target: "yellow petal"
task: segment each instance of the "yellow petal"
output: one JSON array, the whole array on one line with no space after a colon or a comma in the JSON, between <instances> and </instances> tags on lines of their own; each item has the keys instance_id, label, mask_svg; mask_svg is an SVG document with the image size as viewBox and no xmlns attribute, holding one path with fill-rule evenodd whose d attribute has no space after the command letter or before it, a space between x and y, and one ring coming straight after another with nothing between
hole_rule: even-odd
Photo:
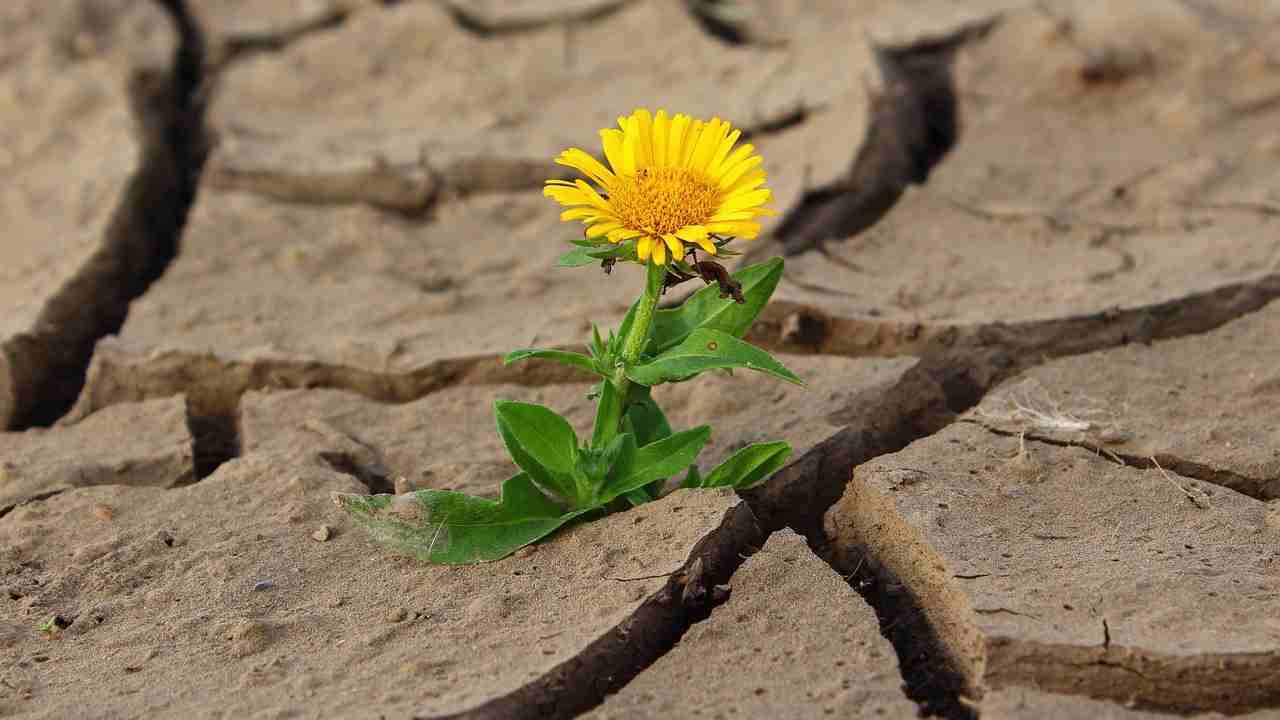
<instances>
[{"instance_id":1,"label":"yellow petal","mask_svg":"<svg viewBox=\"0 0 1280 720\"><path fill-rule=\"evenodd\" d=\"M763 188L735 196L723 202L718 210L717 214L722 213L731 213L762 205L767 202L771 197L771 192L768 188Z\"/></svg>"},{"instance_id":2,"label":"yellow petal","mask_svg":"<svg viewBox=\"0 0 1280 720\"><path fill-rule=\"evenodd\" d=\"M678 238L692 242L698 242L707 238L708 234L706 227L699 225L691 225L682 228L675 233Z\"/></svg>"},{"instance_id":3,"label":"yellow petal","mask_svg":"<svg viewBox=\"0 0 1280 720\"><path fill-rule=\"evenodd\" d=\"M748 158L738 163L733 167L726 170L721 176L718 184L722 189L732 187L736 181L753 168L763 162L763 158L757 155Z\"/></svg>"},{"instance_id":4,"label":"yellow petal","mask_svg":"<svg viewBox=\"0 0 1280 720\"><path fill-rule=\"evenodd\" d=\"M649 239L652 245L652 255L654 262L658 265L664 265L666 260L666 251L663 242L658 238L654 238L650 237Z\"/></svg>"},{"instance_id":5,"label":"yellow petal","mask_svg":"<svg viewBox=\"0 0 1280 720\"><path fill-rule=\"evenodd\" d=\"M615 174L623 172L623 155L622 151L624 134L621 131L613 129L603 129L600 133L603 148L607 159Z\"/></svg>"},{"instance_id":6,"label":"yellow petal","mask_svg":"<svg viewBox=\"0 0 1280 720\"><path fill-rule=\"evenodd\" d=\"M667 149L670 136L670 122L665 110L661 109L655 114L653 129L653 161L655 166L660 167L667 165Z\"/></svg>"},{"instance_id":7,"label":"yellow petal","mask_svg":"<svg viewBox=\"0 0 1280 720\"><path fill-rule=\"evenodd\" d=\"M618 243L643 235L644 232L628 228L624 228L612 231L608 234L608 238L611 242Z\"/></svg>"},{"instance_id":8,"label":"yellow petal","mask_svg":"<svg viewBox=\"0 0 1280 720\"><path fill-rule=\"evenodd\" d=\"M740 163L751 155L755 148L752 144L749 143L735 149L720 165L715 174L710 176L718 181L729 171L734 169ZM728 183L721 183L721 187L726 187Z\"/></svg>"},{"instance_id":9,"label":"yellow petal","mask_svg":"<svg viewBox=\"0 0 1280 720\"><path fill-rule=\"evenodd\" d=\"M637 157L637 146L638 138L635 132L629 131L624 134L622 148L622 167L619 173L630 176L635 175L637 167L636 161Z\"/></svg>"},{"instance_id":10,"label":"yellow petal","mask_svg":"<svg viewBox=\"0 0 1280 720\"><path fill-rule=\"evenodd\" d=\"M594 225L586 229L586 237L591 238L605 236L609 233L622 227L620 223L616 222L606 222Z\"/></svg>"},{"instance_id":11,"label":"yellow petal","mask_svg":"<svg viewBox=\"0 0 1280 720\"><path fill-rule=\"evenodd\" d=\"M576 181L577 188L587 197L591 205L606 213L612 213L612 208L596 190L583 180Z\"/></svg>"},{"instance_id":12,"label":"yellow petal","mask_svg":"<svg viewBox=\"0 0 1280 720\"><path fill-rule=\"evenodd\" d=\"M667 165L672 166L679 166L683 158L684 145L688 132L691 120L690 116L678 113L673 119L671 123L669 141L667 150L668 154Z\"/></svg>"},{"instance_id":13,"label":"yellow petal","mask_svg":"<svg viewBox=\"0 0 1280 720\"><path fill-rule=\"evenodd\" d=\"M708 231L705 226L697 225L684 227L676 232L676 236L682 239L696 244L709 254L714 255L718 254L714 243L708 236Z\"/></svg>"},{"instance_id":14,"label":"yellow petal","mask_svg":"<svg viewBox=\"0 0 1280 720\"><path fill-rule=\"evenodd\" d=\"M741 130L735 129L721 140L706 169L709 176L713 177L717 177L724 161L730 151L741 135Z\"/></svg>"},{"instance_id":15,"label":"yellow petal","mask_svg":"<svg viewBox=\"0 0 1280 720\"><path fill-rule=\"evenodd\" d=\"M724 197L728 198L738 194L750 191L762 184L767 180L767 172L761 169L756 169L745 174L729 187L724 189Z\"/></svg>"},{"instance_id":16,"label":"yellow petal","mask_svg":"<svg viewBox=\"0 0 1280 720\"><path fill-rule=\"evenodd\" d=\"M710 222L720 222L743 221L751 220L757 215L749 210L739 210L730 212L718 212L710 218Z\"/></svg>"},{"instance_id":17,"label":"yellow petal","mask_svg":"<svg viewBox=\"0 0 1280 720\"><path fill-rule=\"evenodd\" d=\"M647 109L641 107L631 115L632 131L636 136L636 168L653 167L653 128L652 117Z\"/></svg>"},{"instance_id":18,"label":"yellow petal","mask_svg":"<svg viewBox=\"0 0 1280 720\"><path fill-rule=\"evenodd\" d=\"M711 222L706 225L711 232L743 238L749 239L758 236L761 227L760 223L743 221L732 221L728 222Z\"/></svg>"},{"instance_id":19,"label":"yellow petal","mask_svg":"<svg viewBox=\"0 0 1280 720\"><path fill-rule=\"evenodd\" d=\"M723 138L728 125L717 118L712 118L704 128L688 165L692 169L698 171L705 171L707 165Z\"/></svg>"},{"instance_id":20,"label":"yellow petal","mask_svg":"<svg viewBox=\"0 0 1280 720\"><path fill-rule=\"evenodd\" d=\"M684 247L680 239L674 234L665 234L662 238L671 251L672 259L678 259L683 258L685 254Z\"/></svg>"},{"instance_id":21,"label":"yellow petal","mask_svg":"<svg viewBox=\"0 0 1280 720\"><path fill-rule=\"evenodd\" d=\"M570 206L587 205L591 204L591 200L575 187L574 188L554 186L549 186L544 188L544 195L551 198L565 206Z\"/></svg>"},{"instance_id":22,"label":"yellow petal","mask_svg":"<svg viewBox=\"0 0 1280 720\"><path fill-rule=\"evenodd\" d=\"M690 163L692 156L699 142L703 131L704 125L704 121L695 119L686 135L680 160L677 164L678 167L688 167Z\"/></svg>"},{"instance_id":23,"label":"yellow petal","mask_svg":"<svg viewBox=\"0 0 1280 720\"><path fill-rule=\"evenodd\" d=\"M648 236L642 236L637 243L637 258L642 262L648 261L653 243L653 239Z\"/></svg>"},{"instance_id":24,"label":"yellow petal","mask_svg":"<svg viewBox=\"0 0 1280 720\"><path fill-rule=\"evenodd\" d=\"M590 207L575 207L563 211L560 215L560 220L565 222L579 219L586 219L591 220L604 217L597 208Z\"/></svg>"},{"instance_id":25,"label":"yellow petal","mask_svg":"<svg viewBox=\"0 0 1280 720\"><path fill-rule=\"evenodd\" d=\"M561 153L555 163L576 169L602 185L607 185L614 177L613 173L608 170L594 157L579 148L569 148Z\"/></svg>"}]
</instances>

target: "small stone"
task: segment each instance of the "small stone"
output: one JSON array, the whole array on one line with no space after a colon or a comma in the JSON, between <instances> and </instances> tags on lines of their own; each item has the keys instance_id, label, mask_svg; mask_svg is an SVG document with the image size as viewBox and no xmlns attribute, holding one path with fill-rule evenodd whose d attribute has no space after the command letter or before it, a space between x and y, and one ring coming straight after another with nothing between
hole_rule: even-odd
<instances>
[{"instance_id":1,"label":"small stone","mask_svg":"<svg viewBox=\"0 0 1280 720\"><path fill-rule=\"evenodd\" d=\"M387 611L385 618L388 623L397 623L405 620L408 615L407 611L403 608L394 608Z\"/></svg>"},{"instance_id":2,"label":"small stone","mask_svg":"<svg viewBox=\"0 0 1280 720\"><path fill-rule=\"evenodd\" d=\"M311 534L312 539L318 542L326 542L332 537L333 531L331 527L327 525L322 525Z\"/></svg>"},{"instance_id":3,"label":"small stone","mask_svg":"<svg viewBox=\"0 0 1280 720\"><path fill-rule=\"evenodd\" d=\"M93 515L97 518L104 521L109 521L113 519L114 513L113 509L107 505L99 503L94 505L92 509Z\"/></svg>"},{"instance_id":4,"label":"small stone","mask_svg":"<svg viewBox=\"0 0 1280 720\"><path fill-rule=\"evenodd\" d=\"M274 587L274 582L271 580L262 580L255 583L253 587L253 591L258 592L269 590Z\"/></svg>"},{"instance_id":5,"label":"small stone","mask_svg":"<svg viewBox=\"0 0 1280 720\"><path fill-rule=\"evenodd\" d=\"M395 478L394 485L394 493L397 495L402 495L413 492L416 490L414 483L407 478L402 476Z\"/></svg>"}]
</instances>

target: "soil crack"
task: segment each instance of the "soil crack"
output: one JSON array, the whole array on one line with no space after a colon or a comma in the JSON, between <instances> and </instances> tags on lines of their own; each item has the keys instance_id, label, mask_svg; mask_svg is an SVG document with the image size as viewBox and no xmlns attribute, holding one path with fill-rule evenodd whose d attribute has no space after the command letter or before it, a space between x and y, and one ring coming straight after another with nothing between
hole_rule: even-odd
<instances>
[{"instance_id":1,"label":"soil crack","mask_svg":"<svg viewBox=\"0 0 1280 720\"><path fill-rule=\"evenodd\" d=\"M1261 501L1280 499L1280 478L1256 477L1245 475L1223 468L1218 468L1186 458L1165 453L1146 456L1123 452L1109 446L1105 443L1086 438L1071 440L1049 437L1032 431L1016 432L993 427L976 418L965 418L960 421L977 425L994 434L1006 437L1024 437L1035 442L1063 448L1078 447L1091 451L1123 466L1139 469L1167 470L1180 476L1227 488Z\"/></svg>"},{"instance_id":2,"label":"soil crack","mask_svg":"<svg viewBox=\"0 0 1280 720\"><path fill-rule=\"evenodd\" d=\"M764 544L765 537L745 502L728 511L718 529L700 541L681 570L672 573L666 585L646 601L631 617L584 649L581 653L513 692L462 713L435 717L452 719L493 718L558 720L576 717L600 705L608 695L616 692L673 648L693 625L709 617L713 606L725 600L721 593L688 591L691 587L712 588L728 582L750 553Z\"/></svg>"},{"instance_id":3,"label":"soil crack","mask_svg":"<svg viewBox=\"0 0 1280 720\"><path fill-rule=\"evenodd\" d=\"M468 3L448 0L442 4L460 28L482 38L491 38L505 35L535 31L548 27L561 26L567 27L602 20L621 10L630 0L602 0L581 8L560 9L552 12L532 13L522 16L518 13L513 13L509 16L491 16L470 7Z\"/></svg>"},{"instance_id":4,"label":"soil crack","mask_svg":"<svg viewBox=\"0 0 1280 720\"><path fill-rule=\"evenodd\" d=\"M959 137L959 111L952 69L955 53L965 45L984 37L996 23L994 19L964 27L942 36L900 46L877 46L872 48L882 79L882 86L872 92L868 131L847 175L833 184L806 191L797 205L783 216L772 237L781 244L783 255L791 256L822 247L827 240L852 237L874 225L890 211L909 186L925 184L932 169L950 152Z\"/></svg>"},{"instance_id":5,"label":"soil crack","mask_svg":"<svg viewBox=\"0 0 1280 720\"><path fill-rule=\"evenodd\" d=\"M900 449L953 423L1002 381L1053 358L1102 350L1136 341L1145 342L1207 332L1258 309L1280 297L1280 273L1252 282L1234 284L1154 305L1071 318L958 328L930 339L918 362L893 384L863 391L854 397L846 411L828 419L843 428L791 462L761 486L741 493L769 532L788 525L807 537L812 547L857 589L878 612L886 636L894 643L906 683L926 713L957 718L975 717L969 698L979 691L969 686L956 660L943 650L926 611L897 578L883 570L883 558L859 555L857 562L834 550L822 528L823 514L841 498L856 466Z\"/></svg>"},{"instance_id":6,"label":"soil crack","mask_svg":"<svg viewBox=\"0 0 1280 720\"><path fill-rule=\"evenodd\" d=\"M1016 641L1006 638L993 638L988 654L987 674L992 687L1020 686L1037 688L1043 691L1105 699L1144 709L1185 714L1201 712L1242 713L1280 705L1280 688L1270 681L1280 667L1280 656L1273 653L1230 653L1178 656L1148 651L1141 648L1117 645L1087 647Z\"/></svg>"},{"instance_id":7,"label":"soil crack","mask_svg":"<svg viewBox=\"0 0 1280 720\"><path fill-rule=\"evenodd\" d=\"M101 247L42 310L37 323L41 331L16 338L2 350L13 367L12 388L0 388L0 422L15 430L50 425L70 409L81 391L97 340L120 330L131 301L142 294L160 276L177 253L179 238L197 189L198 178L208 150L203 121L204 37L182 0L156 0L170 16L179 38L171 66L165 70L143 69L133 71L128 81L129 108L136 124L141 151L140 165L128 182L119 206L112 213Z\"/></svg>"}]
</instances>

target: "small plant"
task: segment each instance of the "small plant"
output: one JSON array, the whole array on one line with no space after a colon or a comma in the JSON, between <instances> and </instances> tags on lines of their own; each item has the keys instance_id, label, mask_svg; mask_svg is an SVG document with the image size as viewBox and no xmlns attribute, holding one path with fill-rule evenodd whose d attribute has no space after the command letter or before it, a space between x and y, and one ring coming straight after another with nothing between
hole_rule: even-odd
<instances>
[{"instance_id":1,"label":"small plant","mask_svg":"<svg viewBox=\"0 0 1280 720\"><path fill-rule=\"evenodd\" d=\"M772 197L752 144L734 148L742 132L717 118L707 121L639 110L600 133L609 168L582 149L570 148L556 162L577 169L593 182L548 180L544 193L566 207L561 220L582 220L587 230L557 262L563 268L599 263L608 274L619 263L636 263L645 269L645 287L616 330L604 336L594 325L586 354L554 349L520 349L506 355L505 363L536 359L565 363L599 377L589 396L598 403L592 436L583 442L565 419L541 405L498 400L494 405L498 431L520 472L503 483L498 501L442 490L421 490L400 496L335 494L335 502L383 543L431 562L454 564L497 560L575 520L597 516L657 499L670 479L684 473L679 488L750 487L762 482L785 463L792 449L785 441L756 444L742 449L703 475L694 460L712 435L709 425L674 432L650 393L655 385L684 382L706 371L749 368L801 385L803 381L767 353L741 339L767 302L782 275L783 261L776 258L731 274L711 258L737 254L726 247L733 238L755 238L761 230L759 219L775 212L762 206ZM669 288L696 277L707 285L674 309L657 309L660 296Z\"/></svg>"},{"instance_id":2,"label":"small plant","mask_svg":"<svg viewBox=\"0 0 1280 720\"><path fill-rule=\"evenodd\" d=\"M47 638L52 639L56 637L62 628L58 616L51 616L37 625L37 630Z\"/></svg>"}]
</instances>

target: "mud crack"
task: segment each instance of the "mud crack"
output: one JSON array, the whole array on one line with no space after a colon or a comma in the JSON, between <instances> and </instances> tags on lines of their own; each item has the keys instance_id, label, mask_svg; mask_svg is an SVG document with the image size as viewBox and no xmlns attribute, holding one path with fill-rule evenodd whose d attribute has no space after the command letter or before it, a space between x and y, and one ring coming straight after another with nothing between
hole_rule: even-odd
<instances>
[{"instance_id":1,"label":"mud crack","mask_svg":"<svg viewBox=\"0 0 1280 720\"><path fill-rule=\"evenodd\" d=\"M459 27L480 37L487 38L534 31L551 26L567 26L598 21L609 17L627 5L630 0L602 0L583 7L574 7L548 12L522 14L517 12L494 15L475 10L469 3L447 0L443 4Z\"/></svg>"},{"instance_id":2,"label":"mud crack","mask_svg":"<svg viewBox=\"0 0 1280 720\"><path fill-rule=\"evenodd\" d=\"M187 8L180 0L157 0L170 16L179 38L171 66L165 70L143 69L133 71L128 82L129 103L141 148L141 160L107 226L101 246L64 287L55 293L39 315L35 332L16 336L1 349L7 377L0 378L0 423L9 428L21 429L52 424L72 406L82 387L97 339L120 330L131 301L145 292L176 255L180 234L195 196L198 177L208 150L203 125L204 103L199 90L203 81L204 39Z\"/></svg>"},{"instance_id":3,"label":"mud crack","mask_svg":"<svg viewBox=\"0 0 1280 720\"><path fill-rule=\"evenodd\" d=\"M960 421L977 425L994 434L1009 437L1025 436L1028 440L1059 447L1077 447L1085 449L1107 458L1123 466L1139 469L1162 469L1184 477L1227 488L1261 501L1280 499L1280 478L1255 477L1242 474L1223 468L1219 468L1187 458L1167 453L1156 453L1150 456L1128 453L1091 439L1069 440L1044 436L1033 431L1022 433L992 427L975 418L966 418Z\"/></svg>"},{"instance_id":4,"label":"mud crack","mask_svg":"<svg viewBox=\"0 0 1280 720\"><path fill-rule=\"evenodd\" d=\"M788 525L807 537L816 552L853 583L880 615L887 637L894 643L911 694L928 713L957 718L974 717L968 699L980 694L967 680L953 653L944 650L937 641L936 614L927 612L883 559L865 552L834 554L822 525L824 515L845 491L855 467L878 456L895 452L955 421L1001 381L1055 357L1086 353L1118 346L1207 332L1280 298L1280 275L1270 275L1256 282L1234 284L1163 303L1072 318L952 329L929 339L919 361L894 384L859 392L845 411L830 419L844 427L787 465L762 486L741 493L769 532Z\"/></svg>"},{"instance_id":5,"label":"mud crack","mask_svg":"<svg viewBox=\"0 0 1280 720\"><path fill-rule=\"evenodd\" d=\"M1178 713L1215 712L1234 714L1280 705L1280 689L1271 681L1280 666L1280 657L1273 653L1235 653L1174 656L1118 645L1087 647L1014 641L1006 638L994 638L988 646L987 673L991 687L1021 686L1035 687L1046 691L1108 699L1139 708Z\"/></svg>"},{"instance_id":6,"label":"mud crack","mask_svg":"<svg viewBox=\"0 0 1280 720\"><path fill-rule=\"evenodd\" d=\"M882 78L880 87L872 91L868 131L847 175L832 184L806 191L797 206L787 212L772 235L781 245L783 254L789 256L820 248L829 240L851 237L874 225L889 212L910 185L925 184L932 169L949 153L959 137L960 123L952 66L958 49L983 37L996 23L990 19L941 36L901 46L874 46L872 50Z\"/></svg>"},{"instance_id":7,"label":"mud crack","mask_svg":"<svg viewBox=\"0 0 1280 720\"><path fill-rule=\"evenodd\" d=\"M520 689L465 712L439 717L460 719L501 718L514 720L547 718L558 720L576 717L599 705L607 695L616 692L672 648L692 625L708 617L718 598L716 593L698 591L726 583L752 550L763 545L764 537L748 506L740 504L727 512L720 527L697 544L683 567L671 576L664 588L653 595L626 621L592 643L581 652Z\"/></svg>"}]
</instances>

